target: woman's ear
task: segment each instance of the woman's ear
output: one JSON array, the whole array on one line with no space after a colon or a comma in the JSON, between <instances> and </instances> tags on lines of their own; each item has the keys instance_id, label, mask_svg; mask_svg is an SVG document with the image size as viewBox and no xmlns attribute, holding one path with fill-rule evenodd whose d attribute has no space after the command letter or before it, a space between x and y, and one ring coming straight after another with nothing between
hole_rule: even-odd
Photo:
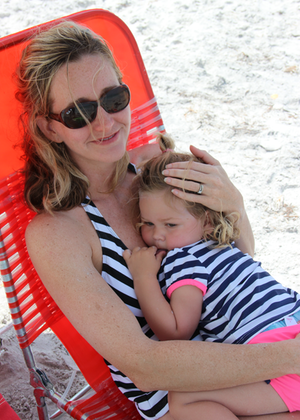
<instances>
[{"instance_id":1,"label":"woman's ear","mask_svg":"<svg viewBox=\"0 0 300 420\"><path fill-rule=\"evenodd\" d=\"M54 127L53 121L48 119L47 118L42 116L38 116L37 119L37 124L39 128L46 137L50 140L57 143L61 143L63 142L58 135Z\"/></svg>"}]
</instances>

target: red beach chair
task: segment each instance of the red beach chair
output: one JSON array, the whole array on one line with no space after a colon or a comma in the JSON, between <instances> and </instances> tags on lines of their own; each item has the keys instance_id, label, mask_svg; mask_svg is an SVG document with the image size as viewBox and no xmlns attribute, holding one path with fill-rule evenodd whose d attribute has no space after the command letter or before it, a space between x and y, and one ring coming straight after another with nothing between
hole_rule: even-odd
<instances>
[{"instance_id":1,"label":"red beach chair","mask_svg":"<svg viewBox=\"0 0 300 420\"><path fill-rule=\"evenodd\" d=\"M74 328L56 305L39 278L32 264L27 251L24 236L27 225L35 215L26 205L23 198L23 177L20 171L21 166L20 151L13 146L20 140L18 121L20 106L15 98L15 86L13 76L22 50L26 44L28 38L38 31L46 29L62 20L72 20L87 26L107 41L124 75L124 82L130 87L131 95L132 122L128 146L131 149L154 141L155 133L164 131L164 127L140 53L134 38L127 26L115 15L107 11L96 9L77 13L0 39L0 77L2 81L0 96L1 139L0 146L0 269L17 338L29 371L30 380L36 400L39 419L44 420L58 417L59 413L49 417L46 402L47 398L54 402L61 411L68 413L73 419L88 419L137 420L141 418L134 405L117 388L102 357L88 344ZM34 340L47 328L51 328L67 349L89 384L69 401L55 390L46 373L36 366L31 346Z\"/></svg>"}]
</instances>

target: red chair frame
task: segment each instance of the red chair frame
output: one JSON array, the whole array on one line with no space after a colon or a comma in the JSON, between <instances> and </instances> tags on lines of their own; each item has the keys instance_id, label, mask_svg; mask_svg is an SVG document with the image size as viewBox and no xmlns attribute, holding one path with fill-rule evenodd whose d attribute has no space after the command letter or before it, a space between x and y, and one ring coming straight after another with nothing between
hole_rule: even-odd
<instances>
[{"instance_id":1,"label":"red chair frame","mask_svg":"<svg viewBox=\"0 0 300 420\"><path fill-rule=\"evenodd\" d=\"M130 30L118 17L105 10L96 9L77 13L0 39L0 75L3 88L0 93L0 112L2 136L0 148L0 270L17 338L30 374L30 382L34 389L39 419L44 420L49 419L46 398L52 400L59 408L75 419L87 419L138 420L140 417L133 403L126 398L118 389L111 378L108 368L103 359L83 338L70 323L57 306L43 285L32 264L27 251L24 235L27 225L35 215L26 205L23 196L23 188L24 180L21 171L20 151L13 145L21 139L18 123L20 107L15 98L16 87L13 80L13 75L21 53L29 37L35 33L46 29L62 20L71 20L87 26L107 41L124 76L124 82L130 87L131 93L132 122L128 145L128 150L154 141L155 133L164 131L163 123L138 47ZM53 387L46 374L36 366L30 344L47 328L51 328L65 346L84 376L89 386L71 400L64 399ZM87 389L92 389L88 396L83 396Z\"/></svg>"}]
</instances>

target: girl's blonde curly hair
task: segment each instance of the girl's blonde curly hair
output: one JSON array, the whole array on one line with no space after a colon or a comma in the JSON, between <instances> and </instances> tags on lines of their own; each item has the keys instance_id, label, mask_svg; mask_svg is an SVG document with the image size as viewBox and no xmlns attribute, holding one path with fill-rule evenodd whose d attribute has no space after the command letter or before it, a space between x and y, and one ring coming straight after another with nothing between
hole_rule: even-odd
<instances>
[{"instance_id":1,"label":"girl's blonde curly hair","mask_svg":"<svg viewBox=\"0 0 300 420\"><path fill-rule=\"evenodd\" d=\"M197 158L192 154L180 153L174 151L174 141L167 135L159 134L157 140L163 153L147 161L140 169L138 174L133 181L133 192L135 203L135 221L140 221L140 217L138 203L140 193L146 192L150 193L156 191L161 191L165 190L173 199L178 200L171 191L174 187L169 185L164 181L165 177L162 172L168 164L178 162L204 162ZM239 237L240 233L237 223L240 215L236 212L226 215L222 212L218 212L210 209L201 204L188 201L184 201L186 207L190 214L196 218L206 218L206 221L214 228L207 231L204 235L204 240L212 240L218 243L214 247L223 247L228 246ZM187 169L185 179L189 180L189 169ZM142 224L138 222L136 225L139 228Z\"/></svg>"}]
</instances>

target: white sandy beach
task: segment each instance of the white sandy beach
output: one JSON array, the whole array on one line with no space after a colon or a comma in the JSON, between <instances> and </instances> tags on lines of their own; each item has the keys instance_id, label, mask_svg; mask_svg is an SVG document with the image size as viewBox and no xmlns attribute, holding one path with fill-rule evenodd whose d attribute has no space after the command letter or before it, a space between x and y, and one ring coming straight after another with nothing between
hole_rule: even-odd
<instances>
[{"instance_id":1,"label":"white sandy beach","mask_svg":"<svg viewBox=\"0 0 300 420\"><path fill-rule=\"evenodd\" d=\"M256 258L279 282L300 292L300 110L300 4L299 0L267 0L246 2L238 0L111 0L2 0L0 4L0 37L60 17L85 9L104 8L116 14L129 26L137 41L167 130L175 139L180 150L187 150L190 143L205 149L221 162L234 183L243 194L256 241ZM3 334L0 352L0 391L22 419L38 419L28 376L12 330ZM63 347L50 331L42 334L33 346L38 364L48 372L50 378L56 375L55 385L63 392L69 375L76 367ZM0 328L11 322L2 284L0 288ZM77 373L72 392L82 383L81 375Z\"/></svg>"}]
</instances>

